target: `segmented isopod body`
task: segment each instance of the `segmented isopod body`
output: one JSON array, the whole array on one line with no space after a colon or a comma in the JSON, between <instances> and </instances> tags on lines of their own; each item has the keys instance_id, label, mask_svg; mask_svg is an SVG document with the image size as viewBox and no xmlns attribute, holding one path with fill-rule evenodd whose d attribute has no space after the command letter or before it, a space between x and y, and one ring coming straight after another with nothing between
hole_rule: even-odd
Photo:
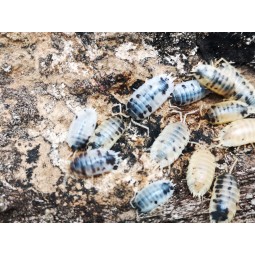
<instances>
[{"instance_id":1,"label":"segmented isopod body","mask_svg":"<svg viewBox=\"0 0 255 255\"><path fill-rule=\"evenodd\" d=\"M114 116L106 120L100 125L98 127L95 131L94 135L89 139L88 148L89 149L94 149L99 148L110 149L116 142L121 136L125 130L126 126L126 124L122 118L118 116Z\"/></svg>"},{"instance_id":2,"label":"segmented isopod body","mask_svg":"<svg viewBox=\"0 0 255 255\"><path fill-rule=\"evenodd\" d=\"M203 98L209 94L210 92L211 91L207 89L199 84L199 82L195 80L192 80L188 81L175 85L173 93L171 100L171 104L172 103L176 105L187 105L197 101Z\"/></svg>"},{"instance_id":3,"label":"segmented isopod body","mask_svg":"<svg viewBox=\"0 0 255 255\"><path fill-rule=\"evenodd\" d=\"M210 106L205 115L205 117L210 123L215 124L221 124L226 123L245 118L246 117L253 113L255 113L255 108L254 106L250 106L243 102L239 101L224 101L226 102L221 102Z\"/></svg>"},{"instance_id":4,"label":"segmented isopod body","mask_svg":"<svg viewBox=\"0 0 255 255\"><path fill-rule=\"evenodd\" d=\"M101 149L94 149L96 150L91 150L88 152L80 155L74 159L70 166L71 170L79 174L86 176L92 176L99 175L112 170L117 170L119 164L121 160L120 156L119 158L119 153L114 152L116 151Z\"/></svg>"},{"instance_id":5,"label":"segmented isopod body","mask_svg":"<svg viewBox=\"0 0 255 255\"><path fill-rule=\"evenodd\" d=\"M147 186L137 193L133 200L131 200L131 203L133 207L137 208L139 213L146 213L151 211L157 207L163 204L173 195L174 189L174 185L171 181L165 180L160 180L152 183Z\"/></svg>"},{"instance_id":6,"label":"segmented isopod body","mask_svg":"<svg viewBox=\"0 0 255 255\"><path fill-rule=\"evenodd\" d=\"M183 150L186 146L188 144L189 140L190 133L186 124L181 122L177 122L175 123L171 123L166 126L161 133L156 139L152 145L150 153L150 158L155 162L159 164L161 168L163 168L167 166L170 166L181 154Z\"/></svg>"},{"instance_id":7,"label":"segmented isopod body","mask_svg":"<svg viewBox=\"0 0 255 255\"><path fill-rule=\"evenodd\" d=\"M211 65L200 65L196 67L194 71L196 79L200 82L200 84L213 91L218 94L230 99L243 101L249 105L255 104L255 87L248 81L242 76L241 77L240 73L232 66L227 62L222 64L222 65L218 67Z\"/></svg>"},{"instance_id":8,"label":"segmented isopod body","mask_svg":"<svg viewBox=\"0 0 255 255\"><path fill-rule=\"evenodd\" d=\"M174 80L171 76L166 74L163 74L152 78L147 81L133 93L127 104L127 111L128 115L134 119L139 120L147 117L157 110L169 97L173 91L174 87L173 80Z\"/></svg>"},{"instance_id":9,"label":"segmented isopod body","mask_svg":"<svg viewBox=\"0 0 255 255\"><path fill-rule=\"evenodd\" d=\"M214 140L219 141L219 145L221 146L230 147L234 147L243 145L251 143L255 143L255 119L249 118L246 119L238 120L231 123L226 126L220 131L219 136L219 137Z\"/></svg>"},{"instance_id":10,"label":"segmented isopod body","mask_svg":"<svg viewBox=\"0 0 255 255\"><path fill-rule=\"evenodd\" d=\"M237 204L239 201L240 197L240 193L239 186L236 179L233 175L229 174L224 174L222 175L221 175L216 178L211 199L210 202L209 210L210 216L210 221L214 223L225 222L229 222L234 218L237 208Z\"/></svg>"},{"instance_id":11,"label":"segmented isopod body","mask_svg":"<svg viewBox=\"0 0 255 255\"><path fill-rule=\"evenodd\" d=\"M86 108L78 113L75 118L72 122L70 126L66 141L73 151L80 149L85 148L86 145L89 139L93 133L95 129L97 120L97 115L96 111L92 108Z\"/></svg>"},{"instance_id":12,"label":"segmented isopod body","mask_svg":"<svg viewBox=\"0 0 255 255\"><path fill-rule=\"evenodd\" d=\"M210 188L212 184L214 177L216 165L215 158L213 154L207 149L201 149L203 148L196 150L191 157L189 164L186 179L187 177L187 181L188 187L190 191L193 195L195 197L202 197Z\"/></svg>"}]
</instances>

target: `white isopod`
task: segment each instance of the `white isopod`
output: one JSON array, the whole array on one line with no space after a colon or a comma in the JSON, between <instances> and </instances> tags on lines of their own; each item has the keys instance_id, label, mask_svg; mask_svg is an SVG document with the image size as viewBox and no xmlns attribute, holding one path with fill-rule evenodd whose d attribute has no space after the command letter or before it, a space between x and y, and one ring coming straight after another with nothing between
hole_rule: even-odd
<instances>
[{"instance_id":1,"label":"white isopod","mask_svg":"<svg viewBox=\"0 0 255 255\"><path fill-rule=\"evenodd\" d=\"M219 142L218 146L231 147L235 147L251 143L255 143L255 119L249 118L245 119L243 119L235 121L231 123L226 126L221 130L217 139L214 139L214 141L219 141Z\"/></svg>"},{"instance_id":2,"label":"white isopod","mask_svg":"<svg viewBox=\"0 0 255 255\"><path fill-rule=\"evenodd\" d=\"M95 131L94 135L89 139L88 148L89 150L99 148L110 149L116 142L121 136L125 130L126 126L126 124L122 118L118 116L114 116L106 120L100 125L99 125Z\"/></svg>"},{"instance_id":3,"label":"white isopod","mask_svg":"<svg viewBox=\"0 0 255 255\"><path fill-rule=\"evenodd\" d=\"M174 89L174 78L171 77L171 75L163 74L162 75L156 76L152 78L147 81L134 92L128 102L126 107L128 115L132 118L136 120L140 120L145 118L149 116L159 108L170 96Z\"/></svg>"},{"instance_id":4,"label":"white isopod","mask_svg":"<svg viewBox=\"0 0 255 255\"><path fill-rule=\"evenodd\" d=\"M73 151L77 151L76 150L85 148L86 145L89 139L93 133L95 129L97 120L97 114L94 108L86 108L78 113L75 117L70 126L67 137L66 141Z\"/></svg>"},{"instance_id":5,"label":"white isopod","mask_svg":"<svg viewBox=\"0 0 255 255\"><path fill-rule=\"evenodd\" d=\"M146 213L151 211L161 205L167 202L167 201L173 194L175 185L170 181L166 180L160 180L152 183L140 190L130 202L132 206L138 210L138 213Z\"/></svg>"},{"instance_id":6,"label":"white isopod","mask_svg":"<svg viewBox=\"0 0 255 255\"><path fill-rule=\"evenodd\" d=\"M159 135L151 146L150 155L151 160L160 166L160 168L168 167L177 159L178 159L184 149L187 145L189 141L190 136L190 132L185 122L186 114L183 121L168 124ZM198 111L193 111L187 114L190 114Z\"/></svg>"},{"instance_id":7,"label":"white isopod","mask_svg":"<svg viewBox=\"0 0 255 255\"><path fill-rule=\"evenodd\" d=\"M212 184L214 177L216 165L216 160L214 156L209 150L210 149L202 148L202 147L195 151L191 157L189 164L186 178L187 180L188 187L193 196L201 198L210 188Z\"/></svg>"},{"instance_id":8,"label":"white isopod","mask_svg":"<svg viewBox=\"0 0 255 255\"><path fill-rule=\"evenodd\" d=\"M116 152L111 150L99 149L94 149L96 150L91 150L86 153L83 153L77 157L71 162L70 167L71 171L80 174L84 176L93 176L102 174L113 170L117 170L118 167L121 160L121 157L119 157L119 153Z\"/></svg>"}]
</instances>

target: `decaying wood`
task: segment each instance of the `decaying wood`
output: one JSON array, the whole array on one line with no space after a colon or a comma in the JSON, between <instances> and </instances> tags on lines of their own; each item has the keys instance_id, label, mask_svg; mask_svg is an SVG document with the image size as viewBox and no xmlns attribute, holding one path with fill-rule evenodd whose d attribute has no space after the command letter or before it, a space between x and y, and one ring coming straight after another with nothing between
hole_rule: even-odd
<instances>
[{"instance_id":1,"label":"decaying wood","mask_svg":"<svg viewBox=\"0 0 255 255\"><path fill-rule=\"evenodd\" d=\"M170 122L179 121L179 116L171 112L167 102L148 119L140 123L150 128L150 137L146 137L146 130L132 124L112 149L121 152L124 159L118 171L91 179L77 176L70 176L68 155L72 152L65 141L68 128L75 113L86 106L92 106L97 110L100 123L111 116L114 104L125 104L132 93L147 79L159 74L172 72L177 78L176 82L190 79L189 73L193 66L202 61L222 57L234 62L239 71L255 85L253 64L255 43L253 34L202 33L46 33L1 33L0 38L0 110L1 114L0 133L0 222L188 222L209 222L208 208L210 199L210 193L206 194L202 201L192 197L186 184L186 173L189 160L194 148L194 144L189 144L179 159L172 165L171 172L167 169L162 171L151 168L148 149L163 128ZM255 165L254 148L250 145L238 148L213 148L212 153L216 156L218 166L216 170L217 175L227 170L236 156L239 160L233 172L239 181L241 193L240 205L233 222L255 222ZM150 182L161 178L172 179L176 186L175 193L168 203L149 214L137 217L136 213L129 203L135 192ZM187 123L191 131L191 141L202 141L210 145L222 126L214 126L204 123L197 129L200 118L198 114L187 116ZM212 94L203 100L189 106L182 107L183 111L196 110L203 103L214 103L222 101L222 97Z\"/></svg>"}]
</instances>

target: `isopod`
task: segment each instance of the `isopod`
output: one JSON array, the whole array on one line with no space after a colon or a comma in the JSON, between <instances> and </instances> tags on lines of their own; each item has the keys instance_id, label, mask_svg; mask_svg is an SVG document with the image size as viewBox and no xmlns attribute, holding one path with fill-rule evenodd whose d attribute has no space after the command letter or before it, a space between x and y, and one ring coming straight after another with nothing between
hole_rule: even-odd
<instances>
[{"instance_id":1,"label":"isopod","mask_svg":"<svg viewBox=\"0 0 255 255\"><path fill-rule=\"evenodd\" d=\"M73 151L85 148L86 145L89 139L93 133L95 129L97 120L97 114L94 108L86 108L78 113L72 122L69 129L66 141Z\"/></svg>"},{"instance_id":2,"label":"isopod","mask_svg":"<svg viewBox=\"0 0 255 255\"><path fill-rule=\"evenodd\" d=\"M168 124L163 130L153 143L151 147L150 153L150 157L153 162L155 162L162 168L169 166L177 159L178 159L181 154L183 150L187 145L189 141L190 136L190 132L185 122L186 114L183 121ZM188 113L190 114L196 112L196 111Z\"/></svg>"},{"instance_id":3,"label":"isopod","mask_svg":"<svg viewBox=\"0 0 255 255\"><path fill-rule=\"evenodd\" d=\"M230 99L235 100L239 100L248 104L251 105L255 104L255 87L248 81L232 66L226 60L221 59L214 65L198 65L194 70L194 75L201 85L202 85L218 94ZM225 62L218 66L218 64L223 60Z\"/></svg>"},{"instance_id":4,"label":"isopod","mask_svg":"<svg viewBox=\"0 0 255 255\"><path fill-rule=\"evenodd\" d=\"M216 161L214 156L210 151L210 150L203 148L199 148L199 149L195 151L191 157L189 164L186 178L187 180L188 187L190 191L194 197L203 197L203 196L210 188L212 184L214 177L216 165Z\"/></svg>"},{"instance_id":5,"label":"isopod","mask_svg":"<svg viewBox=\"0 0 255 255\"><path fill-rule=\"evenodd\" d=\"M216 178L209 207L210 220L212 223L216 223L231 222L235 215L237 208L237 203L239 202L240 196L240 192L238 183L236 179L231 173L231 170L230 173L226 173L221 175Z\"/></svg>"},{"instance_id":6,"label":"isopod","mask_svg":"<svg viewBox=\"0 0 255 255\"><path fill-rule=\"evenodd\" d=\"M126 108L128 115L135 120L140 120L145 118L149 116L159 108L170 96L174 89L174 80L171 76L166 74L161 74L163 75L156 76L151 79L147 81L134 92L127 103Z\"/></svg>"},{"instance_id":7,"label":"isopod","mask_svg":"<svg viewBox=\"0 0 255 255\"><path fill-rule=\"evenodd\" d=\"M250 118L246 118L248 119L237 120L231 123L226 126L221 130L217 139L213 139L216 141L220 141L219 142L218 146L230 147L234 147L243 145L255 142L255 119Z\"/></svg>"},{"instance_id":8,"label":"isopod","mask_svg":"<svg viewBox=\"0 0 255 255\"><path fill-rule=\"evenodd\" d=\"M102 174L113 170L117 170L119 164L121 160L121 157L119 157L119 153L116 152L111 150L99 149L94 149L96 150L91 150L86 153L83 153L77 157L71 162L70 167L71 171L80 174L84 176L93 176Z\"/></svg>"},{"instance_id":9,"label":"isopod","mask_svg":"<svg viewBox=\"0 0 255 255\"><path fill-rule=\"evenodd\" d=\"M210 92L211 91L207 89L199 84L199 82L195 80L191 80L189 81L188 81L175 85L173 93L171 99L171 103L177 105L187 105L197 101L203 98L209 94Z\"/></svg>"},{"instance_id":10,"label":"isopod","mask_svg":"<svg viewBox=\"0 0 255 255\"><path fill-rule=\"evenodd\" d=\"M110 149L116 142L121 136L125 130L126 126L126 124L122 118L118 116L114 116L106 120L100 125L99 125L95 131L94 135L89 139L88 148L89 149L94 149L99 148Z\"/></svg>"},{"instance_id":11,"label":"isopod","mask_svg":"<svg viewBox=\"0 0 255 255\"><path fill-rule=\"evenodd\" d=\"M245 103L241 101L224 101L226 102L221 102L210 106L205 115L205 119L207 119L209 123L216 124L221 124L226 123L245 118L251 114L255 114L255 106L252 105L250 106Z\"/></svg>"},{"instance_id":12,"label":"isopod","mask_svg":"<svg viewBox=\"0 0 255 255\"><path fill-rule=\"evenodd\" d=\"M160 180L152 183L140 190L130 202L132 206L138 210L138 213L145 213L149 212L153 210L159 206L167 202L167 201L173 194L175 185L170 181L166 180Z\"/></svg>"}]
</instances>

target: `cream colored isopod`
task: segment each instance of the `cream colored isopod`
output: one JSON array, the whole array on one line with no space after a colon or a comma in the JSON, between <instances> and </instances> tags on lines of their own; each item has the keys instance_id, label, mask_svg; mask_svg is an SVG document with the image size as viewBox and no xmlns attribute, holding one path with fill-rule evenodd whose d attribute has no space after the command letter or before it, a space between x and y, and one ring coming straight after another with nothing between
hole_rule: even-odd
<instances>
[{"instance_id":1,"label":"cream colored isopod","mask_svg":"<svg viewBox=\"0 0 255 255\"><path fill-rule=\"evenodd\" d=\"M189 164L186 178L187 180L188 187L193 196L201 198L210 188L212 184L214 178L216 165L216 161L214 155L207 149L203 148L199 148L199 149L195 151L191 157Z\"/></svg>"},{"instance_id":2,"label":"cream colored isopod","mask_svg":"<svg viewBox=\"0 0 255 255\"><path fill-rule=\"evenodd\" d=\"M218 146L231 147L235 147L251 143L255 143L255 119L251 118L247 118L247 119L238 120L231 123L223 128L220 132L218 138L215 139L215 141L219 141L219 142Z\"/></svg>"}]
</instances>

